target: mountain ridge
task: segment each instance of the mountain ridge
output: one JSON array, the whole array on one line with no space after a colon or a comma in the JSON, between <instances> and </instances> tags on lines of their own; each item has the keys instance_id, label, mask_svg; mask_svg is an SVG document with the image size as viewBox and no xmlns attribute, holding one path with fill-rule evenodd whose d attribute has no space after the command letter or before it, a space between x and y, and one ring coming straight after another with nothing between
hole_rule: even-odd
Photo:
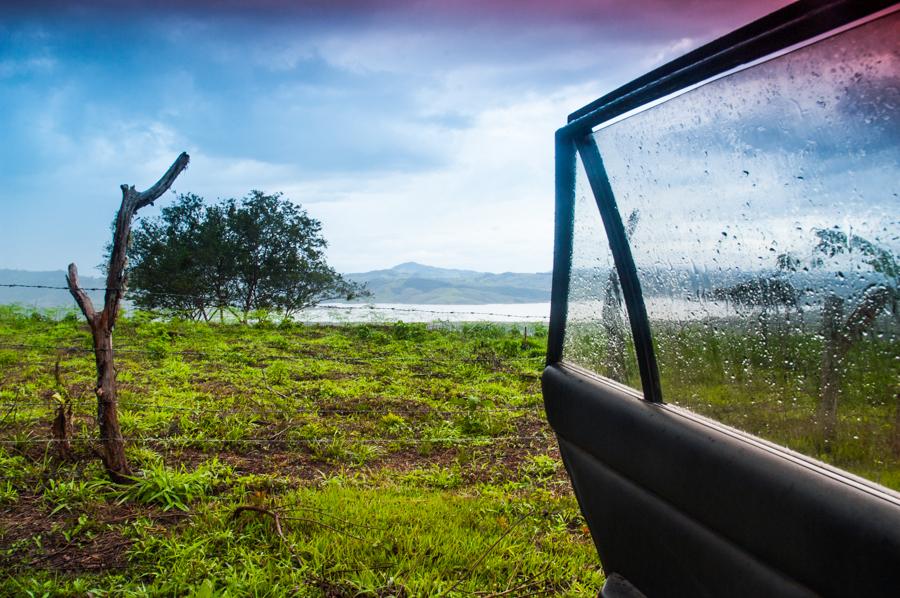
<instances>
[{"instance_id":1,"label":"mountain ridge","mask_svg":"<svg viewBox=\"0 0 900 598\"><path fill-rule=\"evenodd\" d=\"M362 300L368 303L432 304L498 304L547 302L550 298L551 272L521 273L514 272L494 273L460 269L442 268L409 261L398 264L391 268L345 274L349 280L366 283L373 295ZM66 289L12 288L0 287L0 304L16 303L42 308L73 307L74 302ZM0 284L20 284L40 286L65 287L65 272L61 270L39 271L0 269ZM98 277L80 276L83 287L104 287L105 281ZM94 301L100 300L102 292L91 292Z\"/></svg>"},{"instance_id":2,"label":"mountain ridge","mask_svg":"<svg viewBox=\"0 0 900 598\"><path fill-rule=\"evenodd\" d=\"M366 284L372 294L366 301L381 303L445 304L498 304L547 302L550 298L551 273L519 273L513 272L493 273L470 270L441 268L412 262L405 262L388 269L359 273L350 273L345 275L348 279Z\"/></svg>"},{"instance_id":3,"label":"mountain ridge","mask_svg":"<svg viewBox=\"0 0 900 598\"><path fill-rule=\"evenodd\" d=\"M66 274L64 270L37 271L10 269L0 269L0 285L28 285L21 287L0 287L0 304L18 304L38 308L76 308L75 302L66 287ZM79 275L79 281L82 287L89 288L100 288L105 287L105 280L98 277ZM103 291L87 291L95 305L102 303ZM36 286L53 288L30 288Z\"/></svg>"}]
</instances>

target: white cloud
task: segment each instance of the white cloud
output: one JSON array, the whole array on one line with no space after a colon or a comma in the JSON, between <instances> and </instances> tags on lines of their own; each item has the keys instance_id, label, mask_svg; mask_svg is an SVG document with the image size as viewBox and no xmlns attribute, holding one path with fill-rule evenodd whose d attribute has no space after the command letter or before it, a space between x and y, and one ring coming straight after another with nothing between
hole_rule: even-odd
<instances>
[{"instance_id":1,"label":"white cloud","mask_svg":"<svg viewBox=\"0 0 900 598\"><path fill-rule=\"evenodd\" d=\"M309 206L315 216L322 218L331 244L330 257L339 269L359 271L388 266L409 259L447 267L462 267L493 271L545 271L551 268L553 217L553 134L572 107L584 102L585 89L575 88L547 97L534 96L512 106L487 110L477 116L473 127L459 134L450 153L455 159L444 168L430 172L385 176L357 181L359 187Z\"/></svg>"},{"instance_id":2,"label":"white cloud","mask_svg":"<svg viewBox=\"0 0 900 598\"><path fill-rule=\"evenodd\" d=\"M123 182L143 188L153 183L182 149L192 154L191 167L176 181L176 190L194 192L211 199L242 195L253 188L286 193L323 221L333 264L342 271L363 271L412 259L441 266L493 270L549 271L553 252L553 134L570 112L643 71L642 59L660 60L693 46L692 37L654 46L642 32L619 31L613 23L598 32L594 23L503 23L493 20L420 27L413 20L389 16L327 25L299 22L248 26L228 21L207 23L183 17L158 20L157 27L140 28L171 67L163 76L141 48L123 55L130 83L152 91L134 106L118 86L122 65L87 53L70 61L60 54L61 65L35 62L30 69L55 69L64 75L50 87L36 88L32 126L27 132L41 156L40 177L18 188L42 209L32 209L28 231L0 246L0 252L53 261L24 267L56 266L57 255L76 258L85 268L98 263ZM24 67L2 61L0 77ZM42 231L56 246L50 245L32 231Z\"/></svg>"}]
</instances>

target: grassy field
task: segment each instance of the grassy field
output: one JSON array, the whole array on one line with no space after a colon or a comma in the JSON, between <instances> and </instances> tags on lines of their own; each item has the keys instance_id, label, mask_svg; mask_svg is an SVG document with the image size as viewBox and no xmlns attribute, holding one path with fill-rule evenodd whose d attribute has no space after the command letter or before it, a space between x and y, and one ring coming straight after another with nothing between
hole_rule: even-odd
<instances>
[{"instance_id":1,"label":"grassy field","mask_svg":"<svg viewBox=\"0 0 900 598\"><path fill-rule=\"evenodd\" d=\"M442 327L411 324L321 326L212 324L153 319L139 314L121 322L116 334L121 423L137 481L125 488L109 484L94 452L93 360L85 326L74 316L59 318L6 306L0 316L0 595L160 595L239 596L596 595L604 579L543 414L539 381L546 345L546 328L472 324ZM834 445L821 445L817 415L822 339L811 330L775 326L764 336L724 321L710 327L688 323L657 328L656 340L665 399L829 462L895 489L900 489L896 394L900 367L891 334L870 334L855 345L846 357ZM637 386L637 368L631 359L608 371L604 328L595 325L579 337L575 326L567 350L599 371ZM62 400L74 408L73 455L63 461L48 440L54 411ZM625 345L619 357L634 353Z\"/></svg>"},{"instance_id":2,"label":"grassy field","mask_svg":"<svg viewBox=\"0 0 900 598\"><path fill-rule=\"evenodd\" d=\"M603 579L592 542L577 508L542 411L539 381L547 330L529 327L527 340L521 330L485 325L430 330L423 325L300 326L205 324L134 317L123 320L115 331L122 425L137 482L124 488L109 484L92 449L94 426L93 365L86 328L77 317L56 320L14 308L2 308L0 327L0 595L147 595L240 596L597 595ZM74 458L62 462L48 442L53 411L61 399L74 404Z\"/></svg>"}]
</instances>

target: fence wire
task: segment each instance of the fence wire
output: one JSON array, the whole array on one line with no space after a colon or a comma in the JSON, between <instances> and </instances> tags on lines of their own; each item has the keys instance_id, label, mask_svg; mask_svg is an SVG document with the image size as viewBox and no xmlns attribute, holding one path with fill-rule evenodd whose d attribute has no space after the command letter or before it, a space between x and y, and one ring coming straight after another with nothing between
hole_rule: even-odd
<instances>
[{"instance_id":1,"label":"fence wire","mask_svg":"<svg viewBox=\"0 0 900 598\"><path fill-rule=\"evenodd\" d=\"M518 443L550 440L550 435L515 435L468 437L402 438L359 437L335 435L322 437L301 438L293 440L276 438L263 438L257 437L232 439L188 437L123 437L124 442L136 444L147 444L151 443L188 445L205 444L265 444L282 446L287 445L317 444L343 442L362 444L394 444L398 445L411 444L499 444L505 442ZM100 442L98 437L74 437L69 439L37 439L33 438L0 440L1 445L23 445L52 444L66 442L90 444Z\"/></svg>"},{"instance_id":2,"label":"fence wire","mask_svg":"<svg viewBox=\"0 0 900 598\"><path fill-rule=\"evenodd\" d=\"M322 360L342 363L363 365L373 362L388 362L392 363L403 362L442 364L477 363L491 362L494 357L499 363L523 361L521 362L538 363L546 358L543 356L525 356L507 357L494 355L467 357L456 359L447 358L445 353L441 358L436 357L436 353L417 356L404 356L374 355L356 358L313 353L248 355L237 351L208 352L192 350L148 349L139 349L127 346L107 349L73 345L66 346L19 343L0 343L0 349L17 350L41 350L60 353L91 353L111 351L116 354L131 354L165 356L170 355L192 356L211 359L252 357L259 360L278 360L289 361Z\"/></svg>"},{"instance_id":3,"label":"fence wire","mask_svg":"<svg viewBox=\"0 0 900 598\"><path fill-rule=\"evenodd\" d=\"M549 322L549 315L532 316L526 315L495 312L485 312L473 310L433 310L425 308L350 304L320 304L297 310L300 313L313 309L352 311L362 310L371 312L420 313L434 315L474 316L498 317L521 321L532 321ZM140 291L139 295L166 297L171 297L206 301L215 300L215 294L207 295L186 294L152 291ZM69 288L64 286L40 285L17 283L2 283L0 288L24 288L48 290L57 290L69 292ZM121 289L114 287L79 287L84 291L116 291ZM211 305L212 309L222 309L223 306Z\"/></svg>"}]
</instances>

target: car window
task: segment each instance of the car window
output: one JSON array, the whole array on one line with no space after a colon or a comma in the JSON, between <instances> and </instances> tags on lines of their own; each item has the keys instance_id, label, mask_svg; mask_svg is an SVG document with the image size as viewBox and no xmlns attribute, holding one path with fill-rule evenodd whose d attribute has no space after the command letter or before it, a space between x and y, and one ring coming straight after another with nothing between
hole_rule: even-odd
<instances>
[{"instance_id":1,"label":"car window","mask_svg":"<svg viewBox=\"0 0 900 598\"><path fill-rule=\"evenodd\" d=\"M640 389L641 385L635 354L634 343L618 277L613 267L613 260L598 208L588 182L583 166L579 161L576 166L573 240L567 309L567 321L563 349L563 359L618 382Z\"/></svg>"},{"instance_id":2,"label":"car window","mask_svg":"<svg viewBox=\"0 0 900 598\"><path fill-rule=\"evenodd\" d=\"M632 228L630 239L653 335L664 400L831 463L889 487L900 489L900 292L900 178L898 172L900 125L900 14L896 12L695 88L594 132L623 221ZM593 318L577 317L567 331L566 356L583 364L580 336L571 326L593 324L598 338L607 339L602 312L604 253L587 239L573 254L572 294L592 292L596 306L581 299L570 310L590 312ZM635 386L636 376L629 360L618 376L609 349L594 351L605 374ZM598 266L582 281L576 263L587 265L594 258ZM598 215L592 225L603 235Z\"/></svg>"}]
</instances>

